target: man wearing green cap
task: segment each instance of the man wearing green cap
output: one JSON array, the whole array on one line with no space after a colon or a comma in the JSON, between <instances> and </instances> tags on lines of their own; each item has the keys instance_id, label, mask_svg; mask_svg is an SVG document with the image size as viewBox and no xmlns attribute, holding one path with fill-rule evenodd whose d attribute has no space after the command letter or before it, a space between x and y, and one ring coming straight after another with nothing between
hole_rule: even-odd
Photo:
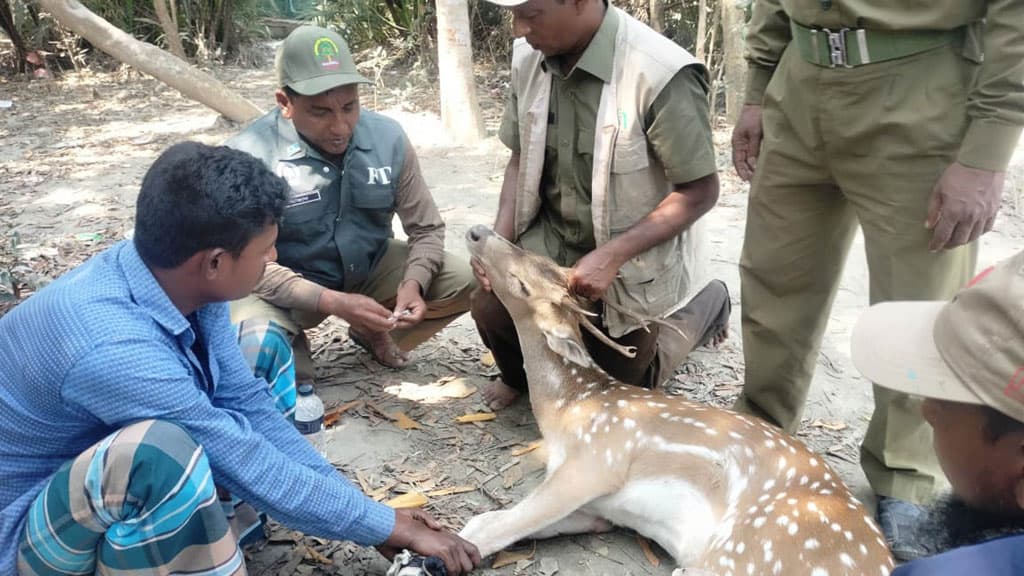
<instances>
[{"instance_id":1,"label":"man wearing green cap","mask_svg":"<svg viewBox=\"0 0 1024 576\"><path fill-rule=\"evenodd\" d=\"M312 381L313 372L304 330L315 326L328 316L338 316L350 324L350 337L386 366L399 367L408 363L407 352L426 340L468 309L468 296L475 284L468 264L443 251L445 225L422 177L415 152L398 122L373 112L360 110L358 86L369 82L359 74L346 43L338 34L326 29L303 25L285 39L276 58L280 86L275 95L278 107L229 140L228 145L252 153L291 184L291 192L277 244L278 262L270 265L252 296L232 304L232 319L240 328L240 343L255 372L268 380L286 415L294 405L294 379ZM397 214L408 237L407 243L393 239L392 219Z\"/></svg>"},{"instance_id":2,"label":"man wearing green cap","mask_svg":"<svg viewBox=\"0 0 1024 576\"><path fill-rule=\"evenodd\" d=\"M1024 3L1017 0L941 0L916 4L883 0L757 0L746 38L749 71L744 107L733 134L733 163L742 179L752 180L743 250L740 262L746 383L737 408L760 415L791 432L798 427L831 306L858 223L862 229L870 277L870 302L948 298L973 275L978 237L992 228L1000 203L1004 174L1024 124ZM916 504L929 498L943 477L928 447L932 432L920 416L918 403L902 393L875 387L875 409L862 446L861 465L879 499L879 521L897 558L908 559L925 552L915 543L914 528L922 512Z\"/></svg>"}]
</instances>

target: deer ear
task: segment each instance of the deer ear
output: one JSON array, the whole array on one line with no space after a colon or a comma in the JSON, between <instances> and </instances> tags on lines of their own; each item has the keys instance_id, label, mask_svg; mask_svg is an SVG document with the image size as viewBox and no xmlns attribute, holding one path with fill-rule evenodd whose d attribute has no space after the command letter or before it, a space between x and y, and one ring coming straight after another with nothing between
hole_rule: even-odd
<instances>
[{"instance_id":1,"label":"deer ear","mask_svg":"<svg viewBox=\"0 0 1024 576\"><path fill-rule=\"evenodd\" d=\"M564 358L583 367L592 367L592 361L588 352L582 347L578 341L571 337L565 335L561 335L548 331L544 331L547 343L550 349Z\"/></svg>"}]
</instances>

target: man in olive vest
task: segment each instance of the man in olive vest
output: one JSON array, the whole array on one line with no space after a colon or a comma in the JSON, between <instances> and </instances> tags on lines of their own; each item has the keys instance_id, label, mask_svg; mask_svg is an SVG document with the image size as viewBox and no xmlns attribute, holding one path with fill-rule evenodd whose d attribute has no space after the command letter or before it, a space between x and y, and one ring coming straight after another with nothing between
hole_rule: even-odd
<instances>
[{"instance_id":1,"label":"man in olive vest","mask_svg":"<svg viewBox=\"0 0 1024 576\"><path fill-rule=\"evenodd\" d=\"M274 93L279 107L257 120L227 144L253 154L289 183L291 190L277 244L278 262L270 265L251 297L232 303L232 321L239 325L241 346L257 374L266 378L286 415L294 404L294 380L312 380L314 374L303 330L315 326L328 316L337 316L350 323L349 335L385 366L400 367L409 361L407 353L466 311L475 282L468 263L444 251L444 223L421 174L415 151L397 121L360 108L358 85L369 82L358 73L347 45L339 35L326 29L303 25L285 39L276 58L280 88ZM392 220L397 213L409 241L393 239Z\"/></svg>"},{"instance_id":2,"label":"man in olive vest","mask_svg":"<svg viewBox=\"0 0 1024 576\"><path fill-rule=\"evenodd\" d=\"M516 41L513 51L511 86L499 137L513 151L505 172L495 227L496 232L528 250L546 256L571 269L569 287L580 296L607 301L599 325L614 341L638 349L635 359L626 359L585 332L583 336L591 355L609 374L627 383L652 387L667 379L693 347L725 337L730 303L724 284L715 280L687 303L696 289L700 232L693 225L717 202L719 186L709 120L706 69L682 48L603 0L490 0L511 10ZM475 295L471 312L484 342L493 353L503 378L482 391L491 407L507 406L526 386L521 349L509 314L489 289L489 281L477 270L483 290ZM669 316L686 334L686 338L666 329L645 331L633 315L621 313L616 307L647 317Z\"/></svg>"},{"instance_id":3,"label":"man in olive vest","mask_svg":"<svg viewBox=\"0 0 1024 576\"><path fill-rule=\"evenodd\" d=\"M870 302L948 299L972 277L979 236L991 229L1000 204L1004 173L1024 125L1024 3L1012 0L943 0L917 5L879 0L757 0L746 39L749 70L745 104L733 135L733 161L741 178L752 179L741 267L745 387L737 408L757 414L793 433L798 426L829 312L858 222L862 228L870 278ZM920 403L897 391L874 387L875 409L862 446L861 464L872 487L879 496L879 520L896 556L904 560L926 553L913 534L923 511L913 503L929 499L943 477L930 447L932 432L920 416Z\"/></svg>"}]
</instances>

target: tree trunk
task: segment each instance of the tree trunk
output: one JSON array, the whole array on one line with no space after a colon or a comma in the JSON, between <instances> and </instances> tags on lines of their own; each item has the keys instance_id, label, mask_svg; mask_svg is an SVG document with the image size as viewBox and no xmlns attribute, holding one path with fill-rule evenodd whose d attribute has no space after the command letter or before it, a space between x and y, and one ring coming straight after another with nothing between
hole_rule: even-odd
<instances>
[{"instance_id":1,"label":"tree trunk","mask_svg":"<svg viewBox=\"0 0 1024 576\"><path fill-rule=\"evenodd\" d=\"M721 10L722 41L724 56L723 60L725 81L726 99L726 116L729 123L735 123L742 105L745 86L746 63L743 57L744 46L743 33L743 27L745 23L745 12L743 8L738 7L735 0L724 0L720 2Z\"/></svg>"},{"instance_id":2,"label":"tree trunk","mask_svg":"<svg viewBox=\"0 0 1024 576\"><path fill-rule=\"evenodd\" d=\"M163 30L168 48L171 53L184 61L188 61L179 35L177 20L172 17L167 5L167 0L154 0L154 6L158 20Z\"/></svg>"},{"instance_id":3,"label":"tree trunk","mask_svg":"<svg viewBox=\"0 0 1024 576\"><path fill-rule=\"evenodd\" d=\"M137 40L93 13L76 0L38 0L39 5L47 11L61 24L87 40L95 47L178 90L184 95L213 109L235 122L246 122L257 117L263 113L256 105L232 91L214 78L153 45Z\"/></svg>"},{"instance_id":4,"label":"tree trunk","mask_svg":"<svg viewBox=\"0 0 1024 576\"><path fill-rule=\"evenodd\" d=\"M664 13L665 11L664 0L649 0L648 7L650 18L650 27L659 33L663 34L665 29L664 20Z\"/></svg>"},{"instance_id":5,"label":"tree trunk","mask_svg":"<svg viewBox=\"0 0 1024 576\"><path fill-rule=\"evenodd\" d=\"M438 63L440 86L442 124L458 144L475 144L485 135L481 112L476 93L473 70L471 39L467 0L437 0Z\"/></svg>"},{"instance_id":6,"label":"tree trunk","mask_svg":"<svg viewBox=\"0 0 1024 576\"><path fill-rule=\"evenodd\" d=\"M23 73L26 69L26 64L25 57L27 52L27 48L17 29L17 24L14 19L12 11L8 0L0 0L0 30L3 30L8 36L13 44L17 71Z\"/></svg>"},{"instance_id":7,"label":"tree trunk","mask_svg":"<svg viewBox=\"0 0 1024 576\"><path fill-rule=\"evenodd\" d=\"M698 15L696 37L695 43L696 47L695 55L698 60L706 63L705 57L708 49L713 51L714 47L707 48L708 44L707 31L707 0L698 0Z\"/></svg>"}]
</instances>

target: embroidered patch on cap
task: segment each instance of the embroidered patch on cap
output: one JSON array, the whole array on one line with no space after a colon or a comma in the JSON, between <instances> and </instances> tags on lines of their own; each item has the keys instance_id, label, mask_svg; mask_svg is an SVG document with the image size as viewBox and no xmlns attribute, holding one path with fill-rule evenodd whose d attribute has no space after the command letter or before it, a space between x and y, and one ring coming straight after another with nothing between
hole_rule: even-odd
<instances>
[{"instance_id":1,"label":"embroidered patch on cap","mask_svg":"<svg viewBox=\"0 0 1024 576\"><path fill-rule=\"evenodd\" d=\"M337 44L329 38L325 37L318 38L314 45L314 55L319 62L322 68L331 69L338 67L340 64L337 58L339 51Z\"/></svg>"}]
</instances>

